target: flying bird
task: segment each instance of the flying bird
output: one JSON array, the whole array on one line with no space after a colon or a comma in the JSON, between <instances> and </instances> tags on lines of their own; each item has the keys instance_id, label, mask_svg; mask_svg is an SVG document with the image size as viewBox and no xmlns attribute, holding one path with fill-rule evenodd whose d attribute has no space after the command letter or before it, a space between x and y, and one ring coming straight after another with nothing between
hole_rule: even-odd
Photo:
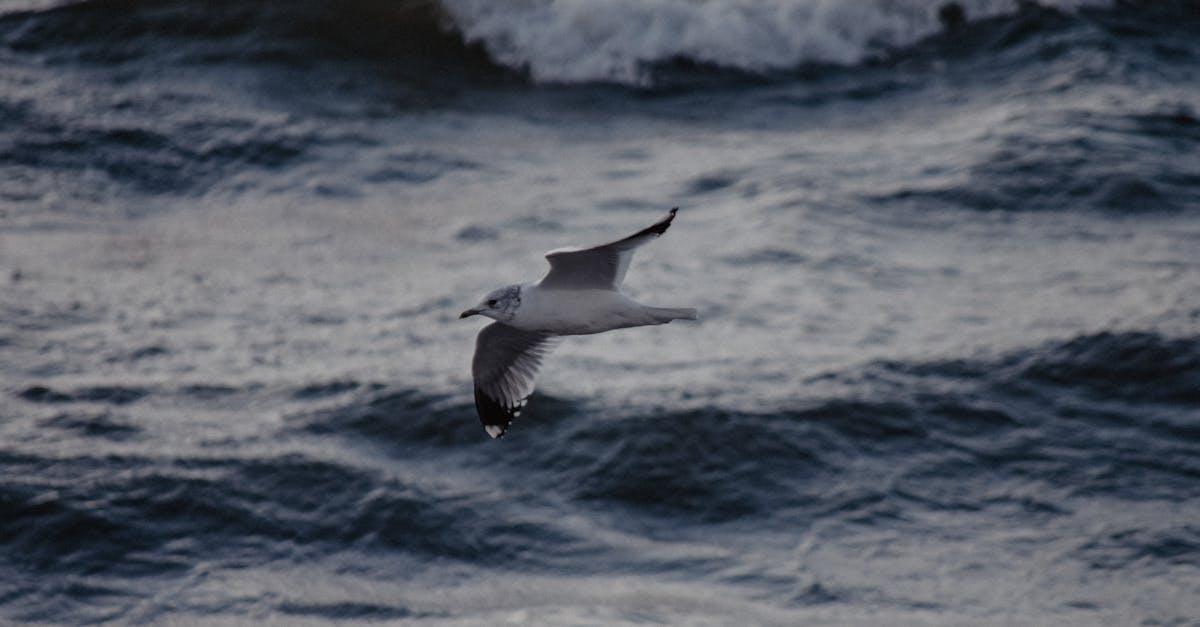
<instances>
[{"instance_id":1,"label":"flying bird","mask_svg":"<svg viewBox=\"0 0 1200 627\"><path fill-rule=\"evenodd\" d=\"M481 330L477 337L472 365L476 410L487 432L493 439L502 437L526 404L542 361L559 336L593 334L621 328L662 324L678 319L697 320L695 308L654 307L638 303L619 291L636 249L663 234L671 225L678 208L674 208L658 222L625 238L589 248L561 248L545 253L551 269L539 282L509 285L490 292L474 307L462 312L460 319L479 314L496 320Z\"/></svg>"}]
</instances>

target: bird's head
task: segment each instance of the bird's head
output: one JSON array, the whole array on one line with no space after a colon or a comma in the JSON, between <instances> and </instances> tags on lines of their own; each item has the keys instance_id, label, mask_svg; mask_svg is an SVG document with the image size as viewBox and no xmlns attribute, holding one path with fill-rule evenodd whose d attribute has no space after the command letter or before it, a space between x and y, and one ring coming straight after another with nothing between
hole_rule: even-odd
<instances>
[{"instance_id":1,"label":"bird's head","mask_svg":"<svg viewBox=\"0 0 1200 627\"><path fill-rule=\"evenodd\" d=\"M521 290L520 285L511 285L491 291L474 307L465 311L460 314L460 319L475 315L482 315L503 322L508 322L512 320L521 301Z\"/></svg>"}]
</instances>

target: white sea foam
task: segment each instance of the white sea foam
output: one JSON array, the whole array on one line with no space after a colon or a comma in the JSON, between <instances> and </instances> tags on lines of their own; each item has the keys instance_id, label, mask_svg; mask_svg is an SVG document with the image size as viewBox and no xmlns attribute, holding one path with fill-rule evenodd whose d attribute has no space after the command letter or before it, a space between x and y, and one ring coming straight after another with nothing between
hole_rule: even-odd
<instances>
[{"instance_id":1,"label":"white sea foam","mask_svg":"<svg viewBox=\"0 0 1200 627\"><path fill-rule=\"evenodd\" d=\"M443 0L442 4L469 41L481 43L498 63L527 70L535 81L567 83L597 81L637 84L646 82L646 65L678 58L751 72L764 72L790 68L806 62L853 64L889 49L906 46L939 31L938 8L945 3L923 0L530 0L503 2L492 0ZM993 17L1018 10L1018 0L959 0L969 20ZM1111 5L1111 0L1043 0L1042 4L1069 11L1085 5Z\"/></svg>"}]
</instances>

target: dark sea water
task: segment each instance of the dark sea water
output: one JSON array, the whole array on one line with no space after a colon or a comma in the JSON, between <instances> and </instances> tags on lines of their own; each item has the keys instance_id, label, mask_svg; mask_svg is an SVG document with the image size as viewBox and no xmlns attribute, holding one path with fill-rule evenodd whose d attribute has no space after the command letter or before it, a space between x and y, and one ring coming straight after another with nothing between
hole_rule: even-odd
<instances>
[{"instance_id":1,"label":"dark sea water","mask_svg":"<svg viewBox=\"0 0 1200 627\"><path fill-rule=\"evenodd\" d=\"M96 624L743 625L1198 625L1200 618L1200 5L1194 2L962 1L963 20L920 0L705 2L429 1L7 0L0 2L0 623ZM549 248L606 241L646 226L679 205L672 231L638 254L625 285L635 299L700 309L701 320L565 340L547 361L531 404L504 440L490 441L475 415L468 368L479 321L456 316L494 286L539 278Z\"/></svg>"}]
</instances>

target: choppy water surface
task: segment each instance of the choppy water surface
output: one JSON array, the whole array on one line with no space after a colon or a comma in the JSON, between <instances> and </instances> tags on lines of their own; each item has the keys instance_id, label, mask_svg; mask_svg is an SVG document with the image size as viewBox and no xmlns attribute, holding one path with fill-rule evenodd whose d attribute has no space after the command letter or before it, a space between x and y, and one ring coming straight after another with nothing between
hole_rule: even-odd
<instances>
[{"instance_id":1,"label":"choppy water surface","mask_svg":"<svg viewBox=\"0 0 1200 627\"><path fill-rule=\"evenodd\" d=\"M1190 2L962 2L963 24L939 21L937 5L920 2L639 3L248 2L7 2L0 15L0 618L13 622L85 623L712 624L858 624L1187 625L1200 615L1200 49L1198 12ZM503 441L489 441L474 415L468 371L477 322L456 316L491 287L541 276L545 249L604 241L646 225L677 204L676 226L635 260L626 288L645 302L699 307L703 320L565 340L548 360L532 403Z\"/></svg>"}]
</instances>

